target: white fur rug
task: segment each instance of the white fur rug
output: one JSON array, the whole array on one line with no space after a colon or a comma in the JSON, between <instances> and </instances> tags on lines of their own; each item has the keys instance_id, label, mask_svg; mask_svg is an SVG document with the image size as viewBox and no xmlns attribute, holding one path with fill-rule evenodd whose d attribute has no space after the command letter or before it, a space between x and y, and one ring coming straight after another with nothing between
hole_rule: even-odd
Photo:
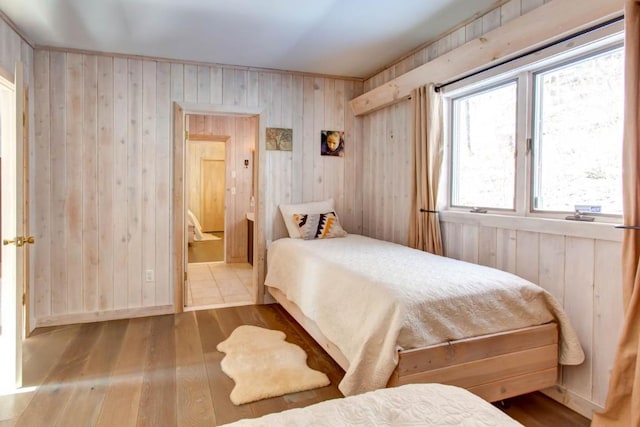
<instances>
[{"instance_id":1,"label":"white fur rug","mask_svg":"<svg viewBox=\"0 0 640 427\"><path fill-rule=\"evenodd\" d=\"M217 350L226 354L221 363L222 371L234 380L235 386L230 395L231 401L236 405L276 396L322 387L330 384L329 378L324 373L310 369L306 363L307 355L299 346L285 342L286 335L280 331L266 329L254 326L244 325L235 329L229 338L217 345Z\"/></svg>"}]
</instances>

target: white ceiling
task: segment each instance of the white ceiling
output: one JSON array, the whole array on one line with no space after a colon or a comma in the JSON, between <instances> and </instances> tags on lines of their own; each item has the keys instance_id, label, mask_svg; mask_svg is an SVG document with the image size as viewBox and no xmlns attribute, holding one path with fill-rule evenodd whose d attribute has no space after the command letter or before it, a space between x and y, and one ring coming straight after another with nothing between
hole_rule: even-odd
<instances>
[{"instance_id":1,"label":"white ceiling","mask_svg":"<svg viewBox=\"0 0 640 427\"><path fill-rule=\"evenodd\" d=\"M30 41L38 45L74 48L95 51L152 56L174 59L259 67L357 77L367 77L395 59L492 5L497 0L0 0L0 9L17 25Z\"/></svg>"}]
</instances>

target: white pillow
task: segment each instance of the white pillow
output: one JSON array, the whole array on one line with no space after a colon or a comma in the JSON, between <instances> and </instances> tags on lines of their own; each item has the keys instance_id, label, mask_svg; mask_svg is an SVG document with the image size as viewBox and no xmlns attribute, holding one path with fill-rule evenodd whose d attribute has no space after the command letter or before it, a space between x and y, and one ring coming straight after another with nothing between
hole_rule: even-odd
<instances>
[{"instance_id":1,"label":"white pillow","mask_svg":"<svg viewBox=\"0 0 640 427\"><path fill-rule=\"evenodd\" d=\"M322 201L298 204L283 205L279 205L280 210L290 238L302 238L298 226L293 218L293 214L320 214L335 211L334 206L334 200L332 198Z\"/></svg>"}]
</instances>

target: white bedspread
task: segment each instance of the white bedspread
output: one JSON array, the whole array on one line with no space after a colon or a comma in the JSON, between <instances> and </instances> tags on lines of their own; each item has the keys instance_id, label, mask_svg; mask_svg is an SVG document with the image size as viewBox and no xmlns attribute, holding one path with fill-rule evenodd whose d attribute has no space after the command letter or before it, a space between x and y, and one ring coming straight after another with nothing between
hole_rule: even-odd
<instances>
[{"instance_id":1,"label":"white bedspread","mask_svg":"<svg viewBox=\"0 0 640 427\"><path fill-rule=\"evenodd\" d=\"M305 315L315 321L323 334L339 348L351 364L339 386L343 394L352 395L384 387L397 364L397 350L415 348L444 342L557 321L560 329L560 364L580 364L585 358L576 335L561 307L552 296L541 288L517 276L498 270L434 255L399 245L356 235L343 238L306 241L286 238L273 242L268 251L268 271L265 284L279 289L302 310Z\"/></svg>"},{"instance_id":2,"label":"white bedspread","mask_svg":"<svg viewBox=\"0 0 640 427\"><path fill-rule=\"evenodd\" d=\"M462 388L439 384L411 384L399 387L379 390L361 395L327 401L302 408L293 409L255 419L242 420L224 426L232 427L285 426L295 427L318 426L336 427L345 426L405 426L472 427L506 427L523 426L495 407Z\"/></svg>"}]
</instances>

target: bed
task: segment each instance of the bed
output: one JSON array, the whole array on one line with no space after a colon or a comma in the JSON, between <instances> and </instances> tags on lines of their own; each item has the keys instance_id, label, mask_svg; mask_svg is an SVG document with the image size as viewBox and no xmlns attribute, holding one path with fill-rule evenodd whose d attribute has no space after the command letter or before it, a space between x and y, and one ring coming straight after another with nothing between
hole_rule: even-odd
<instances>
[{"instance_id":1,"label":"bed","mask_svg":"<svg viewBox=\"0 0 640 427\"><path fill-rule=\"evenodd\" d=\"M265 282L268 291L325 349L346 372L338 388L347 396L386 387L414 383L443 383L463 387L489 401L495 401L556 385L558 364L581 364L585 356L576 335L560 305L543 289L517 276L494 269L421 252L404 246L351 234L342 238L306 240L295 238L283 238L272 243L268 251L268 270Z\"/></svg>"},{"instance_id":2,"label":"bed","mask_svg":"<svg viewBox=\"0 0 640 427\"><path fill-rule=\"evenodd\" d=\"M303 408L292 409L254 419L248 419L225 425L227 427L292 426L379 426L402 425L413 426L508 427L523 426L495 407L461 388L438 384L413 384L391 389L385 389L345 398L326 401Z\"/></svg>"},{"instance_id":3,"label":"bed","mask_svg":"<svg viewBox=\"0 0 640 427\"><path fill-rule=\"evenodd\" d=\"M191 243L195 241L200 241L204 240L204 235L202 231L202 228L197 218L189 208L187 213L188 225L188 243Z\"/></svg>"}]
</instances>

